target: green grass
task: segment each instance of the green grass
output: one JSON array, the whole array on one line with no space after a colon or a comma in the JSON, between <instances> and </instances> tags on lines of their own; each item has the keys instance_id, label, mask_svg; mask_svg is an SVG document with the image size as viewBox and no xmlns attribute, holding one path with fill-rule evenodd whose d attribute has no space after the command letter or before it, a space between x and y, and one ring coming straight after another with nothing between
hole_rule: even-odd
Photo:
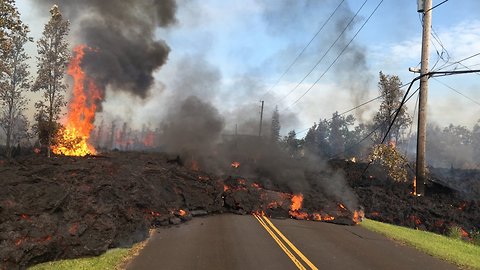
<instances>
[{"instance_id":1,"label":"green grass","mask_svg":"<svg viewBox=\"0 0 480 270\"><path fill-rule=\"evenodd\" d=\"M361 226L372 231L377 232L397 241L410 245L428 254L450 262L465 268L480 270L480 247L463 241L458 239L455 239L425 231L416 230L379 222L367 219L364 219Z\"/></svg>"},{"instance_id":2,"label":"green grass","mask_svg":"<svg viewBox=\"0 0 480 270\"><path fill-rule=\"evenodd\" d=\"M123 248L121 249L113 249L108 251L100 256L96 257L82 258L78 259L64 260L44 263L28 268L30 270L114 270L119 268L128 258L130 253L130 249Z\"/></svg>"}]
</instances>

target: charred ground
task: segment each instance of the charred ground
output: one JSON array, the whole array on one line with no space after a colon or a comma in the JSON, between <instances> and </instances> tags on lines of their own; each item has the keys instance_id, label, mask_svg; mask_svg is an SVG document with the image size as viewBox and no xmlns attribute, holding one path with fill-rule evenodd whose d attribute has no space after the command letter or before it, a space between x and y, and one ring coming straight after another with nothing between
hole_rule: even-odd
<instances>
[{"instance_id":1,"label":"charred ground","mask_svg":"<svg viewBox=\"0 0 480 270\"><path fill-rule=\"evenodd\" d=\"M294 185L272 182L265 176L272 173L259 172L257 176L243 175L241 170L230 166L221 174L212 174L192 169L182 158L158 153L122 152L109 152L101 156L79 157L57 157L50 159L34 154L21 156L13 164L0 159L0 177L2 186L0 193L0 269L20 269L44 261L101 254L109 248L127 246L146 238L151 227L176 225L197 215L218 214L225 212L244 214L261 211L272 217L287 218L292 216L291 203ZM473 200L466 200L462 194L442 185L432 186L426 197L411 196L411 188L408 184L392 182L381 168L373 166L364 174L366 164L335 160L329 162L328 170L310 171L305 173L309 188L303 191L303 204L297 213L305 213L298 218L315 219L321 216L328 221L343 224L352 224L353 209L338 207L349 204L326 190L325 185L313 180L319 178L314 174L323 174L323 178L336 180L335 175L342 174L369 218L396 224L442 233L446 233L451 226L460 226L467 232L477 230L480 223L480 202ZM334 222L326 217L335 217Z\"/></svg>"}]
</instances>

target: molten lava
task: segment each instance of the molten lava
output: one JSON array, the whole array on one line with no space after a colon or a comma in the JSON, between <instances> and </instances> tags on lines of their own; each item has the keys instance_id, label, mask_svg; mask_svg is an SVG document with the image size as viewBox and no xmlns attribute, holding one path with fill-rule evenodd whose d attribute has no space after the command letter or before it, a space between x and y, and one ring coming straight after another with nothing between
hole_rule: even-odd
<instances>
[{"instance_id":1,"label":"molten lava","mask_svg":"<svg viewBox=\"0 0 480 270\"><path fill-rule=\"evenodd\" d=\"M68 106L68 110L65 128L60 130L56 139L56 143L52 148L53 153L70 156L83 156L96 153L94 147L88 143L89 138L94 126L93 124L97 107L97 103L102 99L101 93L92 78L86 75L81 66L85 52L94 50L84 45L80 45L74 48L74 56L68 67L68 73L73 79L73 93Z\"/></svg>"},{"instance_id":2,"label":"molten lava","mask_svg":"<svg viewBox=\"0 0 480 270\"><path fill-rule=\"evenodd\" d=\"M231 167L234 168L239 168L240 166L240 162L236 161L235 161L231 163Z\"/></svg>"}]
</instances>

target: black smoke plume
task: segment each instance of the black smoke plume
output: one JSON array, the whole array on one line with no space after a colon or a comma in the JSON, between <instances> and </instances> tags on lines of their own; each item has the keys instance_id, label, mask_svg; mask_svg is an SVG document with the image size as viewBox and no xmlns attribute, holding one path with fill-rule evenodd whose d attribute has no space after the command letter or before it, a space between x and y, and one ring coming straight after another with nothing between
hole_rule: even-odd
<instances>
[{"instance_id":1,"label":"black smoke plume","mask_svg":"<svg viewBox=\"0 0 480 270\"><path fill-rule=\"evenodd\" d=\"M93 52L88 52L85 57L83 63L84 68L91 77L95 78L100 87L104 89L109 85L114 90L126 91L145 99L148 95L150 87L154 81L153 72L160 68L167 60L170 48L164 41L156 39L155 32L158 27L168 27L176 22L175 14L177 7L175 0L144 0L140 1L130 0L81 0L77 1L63 0L40 0L39 3L46 5L58 4L67 19L71 21L77 42L84 43L97 50Z\"/></svg>"}]
</instances>

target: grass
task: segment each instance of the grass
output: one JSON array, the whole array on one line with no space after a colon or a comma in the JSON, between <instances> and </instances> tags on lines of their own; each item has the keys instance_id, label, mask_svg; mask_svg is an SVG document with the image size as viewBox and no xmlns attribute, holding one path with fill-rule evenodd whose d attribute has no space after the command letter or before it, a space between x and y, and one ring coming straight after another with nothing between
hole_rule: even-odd
<instances>
[{"instance_id":1,"label":"grass","mask_svg":"<svg viewBox=\"0 0 480 270\"><path fill-rule=\"evenodd\" d=\"M108 250L108 251L100 256L84 258L64 260L42 263L28 268L28 270L116 270L125 269L127 264L132 258L136 256L145 245L146 241L136 244L131 248L120 248Z\"/></svg>"},{"instance_id":2,"label":"grass","mask_svg":"<svg viewBox=\"0 0 480 270\"><path fill-rule=\"evenodd\" d=\"M458 239L455 239L425 231L416 230L379 222L367 219L365 219L361 224L361 226L372 231L385 235L387 237L414 247L426 253L465 268L480 270L480 247L463 241Z\"/></svg>"}]
</instances>

